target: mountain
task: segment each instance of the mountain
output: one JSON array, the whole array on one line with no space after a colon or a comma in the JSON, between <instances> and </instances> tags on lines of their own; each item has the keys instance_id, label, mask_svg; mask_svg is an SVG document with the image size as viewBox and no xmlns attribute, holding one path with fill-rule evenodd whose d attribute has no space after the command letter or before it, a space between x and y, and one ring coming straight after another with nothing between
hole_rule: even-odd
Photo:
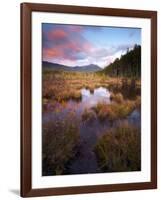
<instances>
[{"instance_id":1,"label":"mountain","mask_svg":"<svg viewBox=\"0 0 161 200\"><path fill-rule=\"evenodd\" d=\"M82 72L86 71L84 72L95 72L100 70L102 69L98 66L94 64L89 64L91 65L80 66L82 67L78 66L72 67L72 71L77 71Z\"/></svg>"},{"instance_id":2,"label":"mountain","mask_svg":"<svg viewBox=\"0 0 161 200\"><path fill-rule=\"evenodd\" d=\"M73 67L63 65L55 63L47 62L48 61L44 61L43 60L42 65L44 69L57 70L71 71L84 72L95 72L100 70L102 69L98 66L93 64L81 66L77 66Z\"/></svg>"},{"instance_id":3,"label":"mountain","mask_svg":"<svg viewBox=\"0 0 161 200\"><path fill-rule=\"evenodd\" d=\"M62 70L69 71L70 70L68 66L67 68L67 66L55 63L47 62L48 61L44 61L42 62L42 66L44 69L57 70Z\"/></svg>"},{"instance_id":4,"label":"mountain","mask_svg":"<svg viewBox=\"0 0 161 200\"><path fill-rule=\"evenodd\" d=\"M116 76L133 77L140 77L141 75L141 46L139 45L135 45L133 49L129 51L128 49L126 53L127 54L122 55L120 59L118 58L112 63L110 64L101 71L100 73L104 73L114 77Z\"/></svg>"}]
</instances>

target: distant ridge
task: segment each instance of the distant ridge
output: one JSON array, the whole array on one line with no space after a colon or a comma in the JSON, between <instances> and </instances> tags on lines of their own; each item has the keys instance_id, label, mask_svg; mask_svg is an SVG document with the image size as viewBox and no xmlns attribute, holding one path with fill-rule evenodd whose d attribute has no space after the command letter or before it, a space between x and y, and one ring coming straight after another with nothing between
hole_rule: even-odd
<instances>
[{"instance_id":1,"label":"distant ridge","mask_svg":"<svg viewBox=\"0 0 161 200\"><path fill-rule=\"evenodd\" d=\"M101 70L101 68L97 65L93 64L81 66L77 66L73 67L63 65L55 63L47 62L48 61L44 61L43 60L42 65L44 69L57 70L71 71L84 72L95 72Z\"/></svg>"}]
</instances>

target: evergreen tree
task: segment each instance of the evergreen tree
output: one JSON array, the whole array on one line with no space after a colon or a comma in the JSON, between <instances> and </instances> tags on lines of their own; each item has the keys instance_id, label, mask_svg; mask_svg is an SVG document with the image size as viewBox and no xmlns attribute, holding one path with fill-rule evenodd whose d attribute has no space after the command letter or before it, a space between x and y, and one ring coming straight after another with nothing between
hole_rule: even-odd
<instances>
[{"instance_id":1,"label":"evergreen tree","mask_svg":"<svg viewBox=\"0 0 161 200\"><path fill-rule=\"evenodd\" d=\"M134 48L131 50L128 49L125 55L122 55L120 59L118 58L112 63L111 63L106 67L102 71L102 72L115 77L115 76L132 77L140 77L141 75L141 46L136 44L135 44Z\"/></svg>"}]
</instances>

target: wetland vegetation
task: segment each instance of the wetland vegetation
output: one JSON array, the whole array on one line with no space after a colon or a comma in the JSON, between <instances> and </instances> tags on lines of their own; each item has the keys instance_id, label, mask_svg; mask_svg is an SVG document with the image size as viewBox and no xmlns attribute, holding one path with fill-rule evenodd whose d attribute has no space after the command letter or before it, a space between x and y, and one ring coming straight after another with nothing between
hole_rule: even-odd
<instances>
[{"instance_id":1,"label":"wetland vegetation","mask_svg":"<svg viewBox=\"0 0 161 200\"><path fill-rule=\"evenodd\" d=\"M103 172L126 171L135 171L140 170L140 139L141 135L140 131L141 109L141 83L139 77L121 77L123 76L113 77L101 72L72 72L61 70L57 71L53 70L45 69L43 71L43 135L43 175L75 174Z\"/></svg>"}]
</instances>

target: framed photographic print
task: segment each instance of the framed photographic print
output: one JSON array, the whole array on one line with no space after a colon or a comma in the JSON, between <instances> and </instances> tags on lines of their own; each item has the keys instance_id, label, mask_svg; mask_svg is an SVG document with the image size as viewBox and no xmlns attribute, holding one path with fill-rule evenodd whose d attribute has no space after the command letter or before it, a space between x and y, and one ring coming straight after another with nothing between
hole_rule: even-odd
<instances>
[{"instance_id":1,"label":"framed photographic print","mask_svg":"<svg viewBox=\"0 0 161 200\"><path fill-rule=\"evenodd\" d=\"M123 9L101 8L43 4L21 3L21 10L21 197L102 192L147 189L153 189L157 187L157 15L156 11L129 10Z\"/></svg>"}]
</instances>

